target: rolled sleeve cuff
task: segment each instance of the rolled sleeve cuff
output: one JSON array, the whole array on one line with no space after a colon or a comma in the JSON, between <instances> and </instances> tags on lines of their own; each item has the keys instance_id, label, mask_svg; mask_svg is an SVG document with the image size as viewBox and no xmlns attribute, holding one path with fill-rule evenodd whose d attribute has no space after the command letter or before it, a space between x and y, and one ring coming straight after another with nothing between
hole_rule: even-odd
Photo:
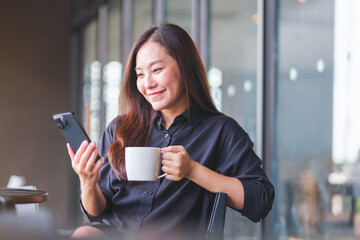
<instances>
[{"instance_id":1,"label":"rolled sleeve cuff","mask_svg":"<svg viewBox=\"0 0 360 240\"><path fill-rule=\"evenodd\" d=\"M244 205L243 209L238 211L243 215L250 219L250 220L254 222L258 222L262 219L265 218L268 213L271 209L272 204L274 197L274 193L272 185L267 187L269 187L269 191L265 191L258 183L250 180L241 180L244 190Z\"/></svg>"},{"instance_id":2,"label":"rolled sleeve cuff","mask_svg":"<svg viewBox=\"0 0 360 240\"><path fill-rule=\"evenodd\" d=\"M80 208L81 210L87 218L88 220L88 222L103 222L103 219L109 214L111 207L110 207L111 205L108 197L103 193L105 197L106 201L106 206L104 210L101 214L97 216L93 216L88 213L87 212L84 207L82 203L82 201L80 198Z\"/></svg>"}]
</instances>

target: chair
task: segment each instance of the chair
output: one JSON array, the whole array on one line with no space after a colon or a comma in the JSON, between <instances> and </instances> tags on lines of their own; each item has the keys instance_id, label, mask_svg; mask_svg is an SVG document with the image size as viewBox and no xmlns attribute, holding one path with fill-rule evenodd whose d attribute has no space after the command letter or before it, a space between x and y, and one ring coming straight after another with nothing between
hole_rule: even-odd
<instances>
[{"instance_id":1,"label":"chair","mask_svg":"<svg viewBox=\"0 0 360 240\"><path fill-rule=\"evenodd\" d=\"M224 237L224 232L225 218L226 212L227 198L227 194L218 192L219 193L216 193L212 202L212 208L210 213L209 222L207 230L207 240L222 240Z\"/></svg>"},{"instance_id":2,"label":"chair","mask_svg":"<svg viewBox=\"0 0 360 240\"><path fill-rule=\"evenodd\" d=\"M25 186L26 180L24 176L21 176L11 175L8 182L7 187L10 188L25 189L32 190L36 190L38 189L34 186L30 185ZM28 214L32 215L36 215L39 211L39 204L37 203L29 203L25 204L17 204L14 206L17 213L21 216L28 215Z\"/></svg>"}]
</instances>

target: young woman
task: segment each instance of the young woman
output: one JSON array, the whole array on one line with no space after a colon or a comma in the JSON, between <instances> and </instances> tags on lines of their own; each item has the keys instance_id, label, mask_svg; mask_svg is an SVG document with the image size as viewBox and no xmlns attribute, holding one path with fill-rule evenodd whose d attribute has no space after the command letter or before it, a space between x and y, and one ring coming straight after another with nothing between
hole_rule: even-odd
<instances>
[{"instance_id":1,"label":"young woman","mask_svg":"<svg viewBox=\"0 0 360 240\"><path fill-rule=\"evenodd\" d=\"M77 237L100 236L104 230L113 229L126 239L144 235L147 239L163 236L167 239L171 238L182 239L200 239L205 236L211 193L220 192L227 193L229 206L235 209L256 223L266 216L271 209L274 197L274 189L261 167L261 162L252 149L253 144L246 133L235 120L217 111L210 97L206 73L194 43L186 32L178 26L170 24L162 24L150 28L140 37L133 47L125 70L121 95L121 114L106 128L97 148L95 143L83 143L75 155L68 145L68 149L74 170L79 175L81 186L81 207L91 223L76 230L72 236ZM150 182L131 182L127 181L124 159L124 150L126 146L149 146L160 147L162 152L162 162L161 171L167 174L165 178ZM96 162L98 152L102 158Z\"/></svg>"}]
</instances>

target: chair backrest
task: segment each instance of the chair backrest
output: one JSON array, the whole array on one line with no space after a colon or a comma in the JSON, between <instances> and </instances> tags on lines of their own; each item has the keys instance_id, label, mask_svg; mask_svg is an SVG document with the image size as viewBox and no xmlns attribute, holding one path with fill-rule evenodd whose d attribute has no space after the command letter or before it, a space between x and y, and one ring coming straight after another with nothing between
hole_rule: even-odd
<instances>
[{"instance_id":1,"label":"chair backrest","mask_svg":"<svg viewBox=\"0 0 360 240\"><path fill-rule=\"evenodd\" d=\"M0 212L7 210L6 209L6 199L0 196Z\"/></svg>"},{"instance_id":2,"label":"chair backrest","mask_svg":"<svg viewBox=\"0 0 360 240\"><path fill-rule=\"evenodd\" d=\"M207 239L210 240L222 240L224 237L224 232L225 218L226 212L227 198L227 194L218 192L219 193L216 193L214 198L212 202L212 208L210 214L209 222L207 232Z\"/></svg>"}]
</instances>

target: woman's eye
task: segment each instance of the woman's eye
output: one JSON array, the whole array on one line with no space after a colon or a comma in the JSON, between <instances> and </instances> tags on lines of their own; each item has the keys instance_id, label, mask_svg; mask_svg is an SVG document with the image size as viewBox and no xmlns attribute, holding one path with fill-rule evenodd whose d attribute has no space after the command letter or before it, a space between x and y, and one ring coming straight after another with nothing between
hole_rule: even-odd
<instances>
[{"instance_id":1,"label":"woman's eye","mask_svg":"<svg viewBox=\"0 0 360 240\"><path fill-rule=\"evenodd\" d=\"M153 70L154 73L158 72L162 69L161 68L157 68Z\"/></svg>"},{"instance_id":2,"label":"woman's eye","mask_svg":"<svg viewBox=\"0 0 360 240\"><path fill-rule=\"evenodd\" d=\"M137 76L137 78L142 77L144 75L142 73L138 73Z\"/></svg>"}]
</instances>

